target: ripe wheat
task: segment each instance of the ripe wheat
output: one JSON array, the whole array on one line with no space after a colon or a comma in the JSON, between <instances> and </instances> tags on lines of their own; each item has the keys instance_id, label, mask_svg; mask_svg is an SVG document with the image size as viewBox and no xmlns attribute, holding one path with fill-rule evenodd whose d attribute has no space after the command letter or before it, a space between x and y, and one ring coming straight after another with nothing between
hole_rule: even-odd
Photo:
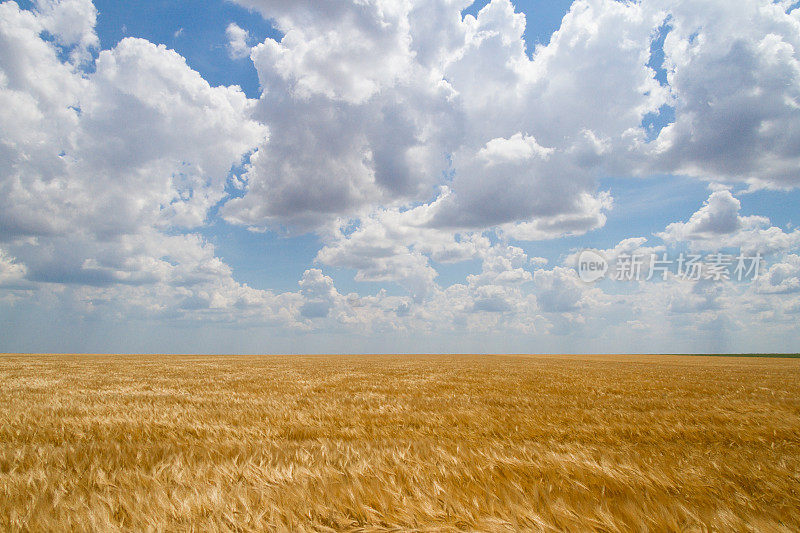
<instances>
[{"instance_id":1,"label":"ripe wheat","mask_svg":"<svg viewBox=\"0 0 800 533\"><path fill-rule=\"evenodd\" d=\"M238 357L0 356L0 530L184 531L189 530L274 531L587 531L798 531L800 520L800 360L655 356L517 356L378 356Z\"/></svg>"}]
</instances>

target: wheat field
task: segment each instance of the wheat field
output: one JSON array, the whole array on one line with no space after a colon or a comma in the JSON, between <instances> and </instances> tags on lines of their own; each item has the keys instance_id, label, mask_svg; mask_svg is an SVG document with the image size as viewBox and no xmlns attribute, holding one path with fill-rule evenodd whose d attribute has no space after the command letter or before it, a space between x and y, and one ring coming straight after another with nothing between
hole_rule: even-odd
<instances>
[{"instance_id":1,"label":"wheat field","mask_svg":"<svg viewBox=\"0 0 800 533\"><path fill-rule=\"evenodd\" d=\"M281 356L250 357L142 356L10 356L0 357L0 529L7 531L208 531L799 531L800 523L800 359L651 356Z\"/></svg>"}]
</instances>

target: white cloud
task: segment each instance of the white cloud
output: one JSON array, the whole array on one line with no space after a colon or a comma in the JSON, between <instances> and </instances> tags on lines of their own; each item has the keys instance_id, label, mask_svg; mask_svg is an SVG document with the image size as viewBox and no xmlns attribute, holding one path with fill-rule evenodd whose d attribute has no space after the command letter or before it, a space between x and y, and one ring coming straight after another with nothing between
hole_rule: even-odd
<instances>
[{"instance_id":1,"label":"white cloud","mask_svg":"<svg viewBox=\"0 0 800 533\"><path fill-rule=\"evenodd\" d=\"M551 217L544 216L525 222L515 222L503 224L500 228L503 234L509 238L524 241L535 241L553 239L562 237L579 235L602 228L605 224L607 219L606 212L613 208L613 199L609 192L602 192L596 195L585 193L580 194L575 200L575 206L572 212L562 213Z\"/></svg>"},{"instance_id":2,"label":"white cloud","mask_svg":"<svg viewBox=\"0 0 800 533\"><path fill-rule=\"evenodd\" d=\"M250 56L250 50L251 48L249 44L250 36L248 31L240 27L236 23L232 22L226 28L225 33L228 40L228 53L232 59L242 59Z\"/></svg>"},{"instance_id":3,"label":"white cloud","mask_svg":"<svg viewBox=\"0 0 800 533\"><path fill-rule=\"evenodd\" d=\"M783 261L772 265L761 278L758 288L759 292L774 294L783 294L796 293L800 292L800 256L794 254L790 254L785 257Z\"/></svg>"},{"instance_id":4,"label":"white cloud","mask_svg":"<svg viewBox=\"0 0 800 533\"><path fill-rule=\"evenodd\" d=\"M667 229L667 233L675 236L677 240L687 240L691 238L701 238L710 239L720 235L733 233L740 229L744 224L739 215L742 203L727 190L721 190L712 193L701 209L692 215L687 223L671 224Z\"/></svg>"},{"instance_id":5,"label":"white cloud","mask_svg":"<svg viewBox=\"0 0 800 533\"><path fill-rule=\"evenodd\" d=\"M183 298L196 298L194 307L218 307L222 301L235 306L240 299L232 293L250 290L234 282L230 268L214 256L213 248L195 235L166 235L202 225L210 208L221 200L230 169L265 138L267 129L250 118L253 105L237 87L212 87L175 52L140 39L123 39L115 48L100 52L90 74L59 58L58 45L95 46L93 29L95 12L90 2L39 2L36 11L22 11L12 2L0 4L0 150L8 164L0 168L0 238L27 280L38 283L96 287L104 298L124 303L122 296L112 297L110 292L151 294L154 299L181 307ZM53 43L40 35L43 29L62 35ZM86 27L71 22L80 18Z\"/></svg>"},{"instance_id":6,"label":"white cloud","mask_svg":"<svg viewBox=\"0 0 800 533\"><path fill-rule=\"evenodd\" d=\"M532 136L524 136L519 132L508 139L500 138L491 140L478 152L477 157L485 162L488 167L508 162L523 161L529 161L534 158L546 160L554 150L540 146Z\"/></svg>"},{"instance_id":7,"label":"white cloud","mask_svg":"<svg viewBox=\"0 0 800 533\"><path fill-rule=\"evenodd\" d=\"M332 100L354 104L362 103L383 88L410 74L410 56L407 18L409 2L382 1L366 2L340 2L323 5L315 2L288 2L268 0L245 0L240 3L259 10L267 17L274 20L284 36L280 43L268 40L258 47L261 66L269 65L269 73L294 96L303 99L321 95ZM267 69L260 68L261 75L267 75Z\"/></svg>"},{"instance_id":8,"label":"white cloud","mask_svg":"<svg viewBox=\"0 0 800 533\"><path fill-rule=\"evenodd\" d=\"M432 288L437 274L430 265L427 257L419 253L413 252L405 248L397 248L381 251L379 247L360 248L350 245L323 248L318 255L318 260L327 265L356 269L355 280L363 282L395 282L406 288L416 299L424 298Z\"/></svg>"},{"instance_id":9,"label":"white cloud","mask_svg":"<svg viewBox=\"0 0 800 533\"><path fill-rule=\"evenodd\" d=\"M339 294L334 286L333 281L330 277L323 275L322 271L318 269L310 269L305 272L302 279L299 283L302 295L305 299L301 312L302 316L309 318L322 318L327 317Z\"/></svg>"},{"instance_id":10,"label":"white cloud","mask_svg":"<svg viewBox=\"0 0 800 533\"><path fill-rule=\"evenodd\" d=\"M27 267L23 264L17 263L15 258L8 256L4 250L0 248L0 287L16 286L23 281L27 272Z\"/></svg>"},{"instance_id":11,"label":"white cloud","mask_svg":"<svg viewBox=\"0 0 800 533\"><path fill-rule=\"evenodd\" d=\"M258 227L315 229L340 216L357 217L383 206L428 202L450 171L454 177L447 196L438 197L431 226L480 230L503 224L523 223L516 235L535 239L582 233L603 226L610 197L596 192L595 179L607 154L617 145L629 146L645 113L656 109L667 98L646 65L653 26L660 21L637 5L608 1L579 1L574 7L550 45L528 59L522 35L526 19L506 0L494 0L475 17L460 18L461 3L344 3L328 6L255 0L241 2L274 19L286 34L280 44L269 40L255 48L253 58L265 91L259 115L280 134L262 146L249 171L246 195L227 203L222 214L231 222ZM431 20L439 20L446 29L436 38L429 35Z\"/></svg>"},{"instance_id":12,"label":"white cloud","mask_svg":"<svg viewBox=\"0 0 800 533\"><path fill-rule=\"evenodd\" d=\"M664 232L657 235L670 245L687 241L694 250L716 250L727 247L740 248L743 253L768 255L800 248L800 231L796 230L788 233L777 227L771 226L768 218L761 216L740 216L741 203L728 189L714 191L701 208L691 216L687 222L677 222L669 224Z\"/></svg>"},{"instance_id":13,"label":"white cloud","mask_svg":"<svg viewBox=\"0 0 800 533\"><path fill-rule=\"evenodd\" d=\"M728 181L746 181L757 187L789 188L800 185L800 113L800 16L797 10L767 0L688 2L664 1L652 1L654 7L663 9L668 16L669 32L664 43L665 61L664 65L676 115L675 122L663 130L654 144L657 165L666 170L689 174L705 179Z\"/></svg>"},{"instance_id":14,"label":"white cloud","mask_svg":"<svg viewBox=\"0 0 800 533\"><path fill-rule=\"evenodd\" d=\"M70 58L74 62L82 62L90 59L90 50L99 48L99 39L95 32L95 26L97 15L97 11L91 0L34 0L35 8L38 15L37 20L41 25L43 29L53 36L57 44L68 49Z\"/></svg>"},{"instance_id":15,"label":"white cloud","mask_svg":"<svg viewBox=\"0 0 800 533\"><path fill-rule=\"evenodd\" d=\"M576 313L584 308L599 305L600 291L592 288L580 281L574 269L561 267L555 267L551 270L538 269L534 274L535 292L538 303L542 311L550 313Z\"/></svg>"},{"instance_id":16,"label":"white cloud","mask_svg":"<svg viewBox=\"0 0 800 533\"><path fill-rule=\"evenodd\" d=\"M436 204L432 207L426 204L410 210L384 209L359 219L356 228L351 227L351 221L341 219L324 237L326 244L319 252L316 259L322 264L355 269L357 281L388 281L395 282L406 288L418 299L433 291L437 274L429 260L441 263L452 263L485 257L490 244L487 238L475 233L454 233L431 228L427 223Z\"/></svg>"},{"instance_id":17,"label":"white cloud","mask_svg":"<svg viewBox=\"0 0 800 533\"><path fill-rule=\"evenodd\" d=\"M202 224L208 209L222 198L228 171L265 136L265 128L249 119L252 104L237 88L211 87L174 52L139 39L124 39L112 50L100 52L94 73L84 76L60 62L53 47L39 38L34 15L16 10L12 4L3 4L1 21L4 46L0 92L6 111L0 114L4 156L11 163L0 170L1 215L0 228L4 236L61 234L81 228L100 234L135 232L142 226L193 227Z\"/></svg>"}]
</instances>

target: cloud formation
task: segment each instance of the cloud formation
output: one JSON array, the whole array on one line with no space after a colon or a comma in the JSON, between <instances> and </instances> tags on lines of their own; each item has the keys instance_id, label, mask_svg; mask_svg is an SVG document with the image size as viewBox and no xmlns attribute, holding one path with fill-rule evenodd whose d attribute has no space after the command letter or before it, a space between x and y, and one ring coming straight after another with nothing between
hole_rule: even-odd
<instances>
[{"instance_id":1,"label":"cloud formation","mask_svg":"<svg viewBox=\"0 0 800 533\"><path fill-rule=\"evenodd\" d=\"M668 243L689 242L692 249L701 251L716 250L723 248L739 248L743 253L769 255L794 250L800 247L800 230L786 232L779 228L771 225L768 218L761 216L740 216L741 203L728 189L713 192L701 208L691 216L687 222L677 222L669 224L664 232L657 235Z\"/></svg>"},{"instance_id":2,"label":"cloud formation","mask_svg":"<svg viewBox=\"0 0 800 533\"><path fill-rule=\"evenodd\" d=\"M800 175L797 171L800 159L800 13L793 3L750 0L745 2L653 2L665 12L668 32L664 41L664 69L675 112L675 122L662 129L654 146L657 165L666 170L724 182L743 181L755 187L790 188L800 186Z\"/></svg>"},{"instance_id":3,"label":"cloud formation","mask_svg":"<svg viewBox=\"0 0 800 533\"><path fill-rule=\"evenodd\" d=\"M275 19L285 36L280 43L268 40L254 49L253 56L265 94L260 103L260 117L282 134L260 148L246 175L246 194L227 203L222 214L230 221L257 227L315 229L339 217L356 217L382 206L437 199L431 226L480 230L503 224L518 238L538 239L585 232L602 226L611 203L608 194L596 192L595 178L615 145L628 146L643 134L639 127L645 114L657 110L668 98L646 63L656 17L638 5L606 1L577 1L548 46L536 50L532 59L526 55L523 35L526 19L506 0L489 3L476 17L459 15L469 2L398 3L394 2L339 3L324 7L265 1L242 2ZM623 40L615 32L624 28Z\"/></svg>"},{"instance_id":4,"label":"cloud formation","mask_svg":"<svg viewBox=\"0 0 800 533\"><path fill-rule=\"evenodd\" d=\"M318 228L339 216L355 217L386 204L427 202L438 195L437 186L448 185L447 200L438 203L433 225L451 228L486 229L505 224L517 239L541 239L581 233L602 227L611 200L596 191L596 177L611 173L635 175L657 171L679 172L705 179L750 182L753 186L790 187L796 186L798 113L797 10L779 3L750 0L741 8L722 1L695 4L654 0L637 3L596 0L576 0L548 45L537 47L529 58L522 36L526 19L506 0L491 1L476 17L459 15L468 2L343 2L324 6L259 0L240 2L275 20L286 36L279 42L267 40L253 54L266 96L261 101L261 117L283 134L262 147L247 175L247 194L226 204L224 215L232 222L264 227ZM661 115L669 107L676 117L649 140L645 122ZM663 32L663 63L652 65L652 51ZM512 151L532 141L535 151ZM656 69L666 72L660 82Z\"/></svg>"},{"instance_id":5,"label":"cloud formation","mask_svg":"<svg viewBox=\"0 0 800 533\"><path fill-rule=\"evenodd\" d=\"M204 225L210 209L224 198L229 172L267 136L267 128L250 118L253 105L237 87L211 87L179 54L141 39L125 38L115 48L99 52L90 73L60 54L60 47L73 46L82 51L98 43L93 30L95 11L91 2L74 0L67 2L39 2L34 11L21 10L13 1L0 4L0 107L0 148L5 162L0 169L0 244L18 259L17 267L32 282L108 287L162 287L154 302L144 307L161 307L188 287L221 283L234 286L229 267L213 256L213 248L194 235L168 235ZM55 37L52 41L42 38L44 30ZM76 18L87 23L89 28L72 23Z\"/></svg>"},{"instance_id":6,"label":"cloud formation","mask_svg":"<svg viewBox=\"0 0 800 533\"><path fill-rule=\"evenodd\" d=\"M800 13L793 3L762 0L685 2L678 0L576 0L547 44L528 49L524 39L527 18L508 0L493 0L475 16L462 14L469 0L327 2L268 0L235 0L272 21L283 38L254 44L245 28L220 20L231 59L253 61L263 94L251 100L236 86L211 86L179 53L143 39L127 38L103 51L95 29L98 13L90 0L37 0L28 10L11 1L0 4L0 296L54 302L78 313L184 321L271 324L297 331L349 328L376 331L511 331L522 335L579 333L590 323L651 333L658 329L654 316L675 328L732 328L752 317L779 326L798 313L797 264L800 231L776 227L768 217L744 213L742 195L760 189L796 189L800 184ZM657 174L688 176L716 185L706 202L684 220L673 221L650 238L632 231L603 251L611 260L634 251L651 255L682 246L701 252L729 248L770 258L762 281L752 285L689 283L672 278L630 287L625 294L581 283L573 270L574 248L550 263L529 253L539 245L602 231L614 209L614 192L599 186L602 177L644 179ZM243 284L206 237L216 223L290 235L312 232L321 243L313 265L303 265L297 288L282 293ZM332 272L351 271L356 281L378 283L385 289L369 295L338 290ZM440 274L459 262L473 268L455 281Z\"/></svg>"},{"instance_id":7,"label":"cloud formation","mask_svg":"<svg viewBox=\"0 0 800 533\"><path fill-rule=\"evenodd\" d=\"M250 53L250 47L248 43L250 39L249 32L233 22L226 27L225 33L228 40L228 52L231 58L238 59L249 57Z\"/></svg>"}]
</instances>

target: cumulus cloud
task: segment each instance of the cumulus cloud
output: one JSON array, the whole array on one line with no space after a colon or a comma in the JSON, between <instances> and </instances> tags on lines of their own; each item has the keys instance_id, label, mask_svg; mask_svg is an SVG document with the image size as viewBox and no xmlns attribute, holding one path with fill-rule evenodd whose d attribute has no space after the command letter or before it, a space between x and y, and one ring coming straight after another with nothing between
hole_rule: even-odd
<instances>
[{"instance_id":1,"label":"cumulus cloud","mask_svg":"<svg viewBox=\"0 0 800 533\"><path fill-rule=\"evenodd\" d=\"M433 227L480 230L506 223L529 223L516 229L517 236L535 239L585 232L602 226L611 201L607 193L597 193L594 181L607 151L636 137L643 115L658 108L666 97L646 63L655 18L635 4L582 0L575 4L549 46L527 57L523 37L525 18L506 0L494 0L476 16L459 17L466 2L415 3L375 2L325 6L251 0L241 2L276 20L285 36L280 43L268 40L254 49L253 58L265 91L259 115L280 134L261 147L248 172L245 197L227 202L222 213L231 222L261 227L319 228L339 216L357 217L382 205L423 203L442 190L431 205L439 212L429 222ZM434 39L429 21L439 20L445 29ZM618 39L617 28L625 27L625 39ZM453 185L441 189L450 173ZM607 60L600 66L596 59L600 54Z\"/></svg>"},{"instance_id":2,"label":"cumulus cloud","mask_svg":"<svg viewBox=\"0 0 800 533\"><path fill-rule=\"evenodd\" d=\"M337 2L324 5L314 2L288 2L268 0L245 0L240 3L259 10L265 17L276 20L277 28L285 34L280 43L268 39L258 49L260 67L270 64L269 75L277 77L293 95L302 98L324 96L335 101L359 104L402 77L410 66L410 54L407 27L408 3L387 1L365 2ZM268 71L262 67L261 72L266 76Z\"/></svg>"},{"instance_id":3,"label":"cumulus cloud","mask_svg":"<svg viewBox=\"0 0 800 533\"><path fill-rule=\"evenodd\" d=\"M570 212L562 213L552 216L542 216L523 222L513 222L502 224L499 229L505 237L522 241L536 241L552 239L569 236L577 236L603 227L607 220L606 212L611 210L613 206L613 198L609 192L601 192L596 195L582 193L576 198L574 207Z\"/></svg>"},{"instance_id":4,"label":"cumulus cloud","mask_svg":"<svg viewBox=\"0 0 800 533\"><path fill-rule=\"evenodd\" d=\"M800 185L800 113L800 16L797 10L783 3L760 0L737 2L714 1L698 3L665 1L652 2L655 6L665 11L668 30L664 43L664 66L675 112L675 122L663 129L653 147L657 165L664 169L693 175L705 179L728 181L746 181L757 187L789 188Z\"/></svg>"},{"instance_id":5,"label":"cumulus cloud","mask_svg":"<svg viewBox=\"0 0 800 533\"><path fill-rule=\"evenodd\" d=\"M688 222L671 224L667 229L667 234L674 236L675 240L687 240L691 238L700 238L711 239L721 235L733 233L743 227L745 221L740 220L739 213L742 203L727 190L713 192L701 209L692 215Z\"/></svg>"},{"instance_id":6,"label":"cumulus cloud","mask_svg":"<svg viewBox=\"0 0 800 533\"><path fill-rule=\"evenodd\" d=\"M789 254L780 262L772 265L762 277L758 289L762 292L773 294L787 294L800 292L800 256L793 254Z\"/></svg>"},{"instance_id":7,"label":"cumulus cloud","mask_svg":"<svg viewBox=\"0 0 800 533\"><path fill-rule=\"evenodd\" d=\"M82 62L90 59L90 51L99 47L99 39L94 31L97 17L97 11L91 0L36 0L34 3L37 14L37 20L42 29L54 37L56 43L68 52L71 62Z\"/></svg>"},{"instance_id":8,"label":"cumulus cloud","mask_svg":"<svg viewBox=\"0 0 800 533\"><path fill-rule=\"evenodd\" d=\"M113 49L99 53L94 73L84 76L60 62L53 47L37 35L34 14L17 10L12 3L2 4L2 38L8 45L2 61L3 82L0 94L6 110L3 116L3 149L10 164L2 169L2 217L0 227L1 236L61 234L81 228L98 233L134 232L146 225L192 227L202 224L208 209L223 197L228 171L267 134L263 126L249 119L252 103L236 88L212 87L175 52L140 39L124 39ZM20 124L19 116L31 118Z\"/></svg>"},{"instance_id":9,"label":"cumulus cloud","mask_svg":"<svg viewBox=\"0 0 800 533\"><path fill-rule=\"evenodd\" d=\"M480 274L470 275L466 279L472 301L471 312L476 313L501 313L519 317L529 315L536 307L533 298L525 286L534 279L529 268L531 263L526 253L518 247L499 244L495 244L484 251L482 255L482 270Z\"/></svg>"},{"instance_id":10,"label":"cumulus cloud","mask_svg":"<svg viewBox=\"0 0 800 533\"><path fill-rule=\"evenodd\" d=\"M93 31L95 12L91 3L72 1L38 3L33 11L21 10L14 2L0 4L0 149L6 162L0 170L0 241L17 260L27 280L45 284L65 284L95 287L174 287L175 303L181 305L177 294L205 284L206 297L196 296L193 306L216 306L210 287L218 283L234 285L230 269L214 256L213 248L194 235L167 235L203 225L209 210L223 198L229 171L266 137L266 128L250 118L253 105L237 87L212 87L175 52L141 39L123 39L114 49L101 51L89 73L62 59L58 46L94 46ZM62 36L53 41L43 38L43 29ZM68 22L80 19L87 27Z\"/></svg>"},{"instance_id":11,"label":"cumulus cloud","mask_svg":"<svg viewBox=\"0 0 800 533\"><path fill-rule=\"evenodd\" d=\"M356 269L356 281L388 281L395 282L406 288L417 298L425 297L434 287L437 274L430 262L455 263L484 257L490 247L489 240L478 233L455 233L434 228L427 224L435 208L436 203L407 210L393 209L380 209L370 215L359 219L355 228L349 220L341 220L324 235L325 245L317 255L317 261L326 265Z\"/></svg>"},{"instance_id":12,"label":"cumulus cloud","mask_svg":"<svg viewBox=\"0 0 800 533\"><path fill-rule=\"evenodd\" d=\"M763 0L749 0L741 10L721 0L698 5L660 0L632 3L603 0L576 0L547 46L538 46L529 58L522 35L527 21L507 0L491 1L476 17L458 15L468 2L386 2L318 4L240 0L275 21L285 36L280 42L268 40L255 48L254 59L265 93L260 112L264 121L283 133L262 147L249 171L245 197L228 202L222 213L231 222L258 227L316 229L341 216L358 217L383 205L429 202L439 186L447 184L447 195L436 198L436 214L429 223L440 228L480 230L500 226L516 239L535 240L580 234L602 227L612 203L610 193L596 190L596 177L609 173L638 174L668 170L710 179L750 180L752 184L791 186L797 162L796 57L797 12ZM676 118L649 143L643 122L672 106ZM649 61L660 31L667 33L663 45L666 82L659 82Z\"/></svg>"},{"instance_id":13,"label":"cumulus cloud","mask_svg":"<svg viewBox=\"0 0 800 533\"><path fill-rule=\"evenodd\" d=\"M15 258L8 256L4 250L0 249L0 287L15 286L23 281L27 272L27 268L24 264L20 264L16 262Z\"/></svg>"},{"instance_id":14,"label":"cumulus cloud","mask_svg":"<svg viewBox=\"0 0 800 533\"><path fill-rule=\"evenodd\" d=\"M543 311L553 313L569 313L576 312L585 307L594 304L592 297L598 293L589 289L578 279L574 269L559 267L549 270L537 270L534 275L537 299L540 307Z\"/></svg>"},{"instance_id":15,"label":"cumulus cloud","mask_svg":"<svg viewBox=\"0 0 800 533\"><path fill-rule=\"evenodd\" d=\"M322 318L327 317L335 301L339 295L338 291L334 287L333 281L330 277L323 275L322 271L318 269L312 269L305 272L302 279L299 283L301 290L301 294L306 298L301 311L302 316L309 318Z\"/></svg>"},{"instance_id":16,"label":"cumulus cloud","mask_svg":"<svg viewBox=\"0 0 800 533\"><path fill-rule=\"evenodd\" d=\"M233 22L226 27L225 33L228 40L228 53L232 59L241 59L250 56L250 47L248 43L250 39L249 32Z\"/></svg>"},{"instance_id":17,"label":"cumulus cloud","mask_svg":"<svg viewBox=\"0 0 800 533\"><path fill-rule=\"evenodd\" d=\"M664 231L657 235L666 242L672 244L688 242L694 250L718 250L722 248L739 248L743 253L768 255L781 252L786 252L800 247L800 231L796 230L787 233L780 228L770 225L770 220L762 216L740 216L741 203L728 189L713 192L703 206L685 222L670 223Z\"/></svg>"}]
</instances>

